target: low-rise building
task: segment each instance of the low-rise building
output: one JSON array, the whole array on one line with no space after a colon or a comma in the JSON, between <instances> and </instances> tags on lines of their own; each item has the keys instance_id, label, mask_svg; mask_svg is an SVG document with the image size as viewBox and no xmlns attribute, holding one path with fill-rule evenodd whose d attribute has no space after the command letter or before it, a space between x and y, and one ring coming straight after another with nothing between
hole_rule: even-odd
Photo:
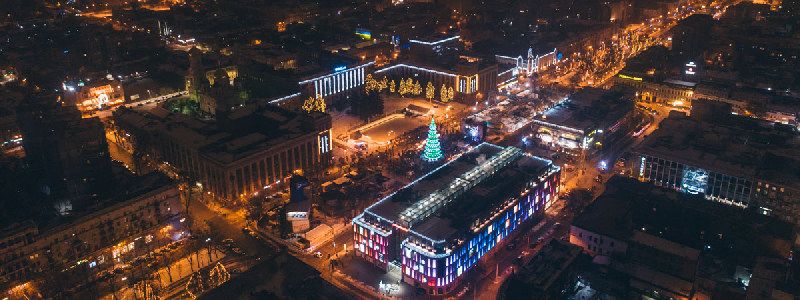
<instances>
[{"instance_id":1,"label":"low-rise building","mask_svg":"<svg viewBox=\"0 0 800 300\"><path fill-rule=\"evenodd\" d=\"M400 265L403 280L407 283L426 290L428 294L446 294L455 290L464 274L524 222L528 221L539 215L557 199L560 182L560 168L548 160L528 155L516 148L483 143L450 161L369 207L353 220L356 255L387 270L390 264Z\"/></svg>"},{"instance_id":2,"label":"low-rise building","mask_svg":"<svg viewBox=\"0 0 800 300\"><path fill-rule=\"evenodd\" d=\"M740 295L729 299L742 299L753 290L780 291L787 286L787 268L790 262L796 234L792 225L778 219L703 200L700 196L661 189L629 178L614 176L607 182L605 192L577 217L570 228L570 242L593 256L593 263L606 266L610 278L620 278L630 297L643 297L681 299L714 299L723 295ZM769 270L784 272L779 275L767 274Z\"/></svg>"},{"instance_id":3,"label":"low-rise building","mask_svg":"<svg viewBox=\"0 0 800 300\"><path fill-rule=\"evenodd\" d=\"M67 105L74 105L82 112L87 114L94 111L117 106L125 103L125 94L121 81L113 80L100 79L93 82L86 82L80 81L76 83L72 82L67 83L63 83L62 87L64 90L64 103Z\"/></svg>"},{"instance_id":4,"label":"low-rise building","mask_svg":"<svg viewBox=\"0 0 800 300\"><path fill-rule=\"evenodd\" d=\"M134 146L135 157L140 158L148 157L158 163L164 162L176 169L179 173L200 183L206 191L220 199L232 200L240 199L259 191L269 185L286 179L294 170L301 169L308 171L328 162L331 156L332 145L331 130L331 117L327 114L318 112L298 113L267 104L238 107L231 111L217 113L217 120L207 121L168 111L162 108L141 109L120 108L114 114L115 124L119 134L129 139Z\"/></svg>"},{"instance_id":5,"label":"low-rise building","mask_svg":"<svg viewBox=\"0 0 800 300\"><path fill-rule=\"evenodd\" d=\"M669 79L661 81L656 81L646 77L640 77L632 75L627 75L621 73L611 79L615 85L620 85L629 87L635 91L636 100L651 103L656 103L681 108L687 108L691 107L691 102L694 97L694 91L696 83L673 79Z\"/></svg>"},{"instance_id":6,"label":"low-rise building","mask_svg":"<svg viewBox=\"0 0 800 300\"><path fill-rule=\"evenodd\" d=\"M565 299L568 293L572 291L576 284L578 277L577 273L582 261L581 256L585 257L581 248L561 240L553 239L542 248L530 261L523 265L504 283L499 292L498 299L539 299L543 300L556 299Z\"/></svg>"},{"instance_id":7,"label":"low-rise building","mask_svg":"<svg viewBox=\"0 0 800 300\"><path fill-rule=\"evenodd\" d=\"M460 36L439 36L429 39L410 39L410 55L394 64L375 70L375 77L380 78L385 76L397 80L405 80L409 78L420 82L423 88L431 82L438 92L441 87L453 88L457 100L481 100L486 99L490 92L496 92L498 84L498 65L495 57L485 58L466 55L463 50L464 44Z\"/></svg>"},{"instance_id":8,"label":"low-rise building","mask_svg":"<svg viewBox=\"0 0 800 300\"><path fill-rule=\"evenodd\" d=\"M566 100L536 117L533 122L538 143L551 149L576 154L584 150L599 148L605 143L612 141L630 131L632 125L636 125L635 111L633 101L624 93L620 91L608 91L600 89L585 89L571 96Z\"/></svg>"},{"instance_id":9,"label":"low-rise building","mask_svg":"<svg viewBox=\"0 0 800 300\"><path fill-rule=\"evenodd\" d=\"M800 138L794 131L769 122L724 113L715 120L708 115L696 113L693 109L692 117L676 114L662 121L657 130L635 149L635 158L632 162L632 175L641 181L691 194L701 194L707 199L743 208L752 207L764 214L777 216L786 220L797 223L800 218L800 179L797 172L800 168Z\"/></svg>"},{"instance_id":10,"label":"low-rise building","mask_svg":"<svg viewBox=\"0 0 800 300\"><path fill-rule=\"evenodd\" d=\"M84 272L95 274L121 263L127 263L133 258L178 239L188 233L182 226L180 218L184 210L177 185L162 175L153 174L136 178L116 196L106 200L89 212L68 218L58 218L39 224L29 221L18 223L4 230L0 236L0 286L6 289L23 284L40 284L43 290L65 289L79 280L87 279ZM77 274L83 274L78 278L73 278Z\"/></svg>"}]
</instances>

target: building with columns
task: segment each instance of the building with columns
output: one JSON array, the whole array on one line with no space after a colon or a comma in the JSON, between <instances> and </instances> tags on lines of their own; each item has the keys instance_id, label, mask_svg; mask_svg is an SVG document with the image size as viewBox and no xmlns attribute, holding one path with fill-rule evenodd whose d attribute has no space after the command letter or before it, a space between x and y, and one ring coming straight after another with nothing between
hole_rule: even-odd
<instances>
[{"instance_id":1,"label":"building with columns","mask_svg":"<svg viewBox=\"0 0 800 300\"><path fill-rule=\"evenodd\" d=\"M230 201L243 198L261 190L271 184L282 181L296 169L312 170L328 162L332 150L331 117L327 114L316 112L310 114L294 112L268 104L252 105L218 111L216 121L208 121L170 112L162 108L144 109L120 109L113 114L118 133L127 136L135 148L135 157L147 156L159 163L163 162L176 169L179 173L201 184L205 190L218 198Z\"/></svg>"},{"instance_id":2,"label":"building with columns","mask_svg":"<svg viewBox=\"0 0 800 300\"><path fill-rule=\"evenodd\" d=\"M472 99L485 98L488 93L497 90L498 67L496 63L486 61L476 58L466 58L455 65L451 67L441 66L428 66L422 63L410 61L395 64L375 71L376 78L381 78L387 76L396 80L410 78L417 80L424 86L427 82L431 82L437 90L443 85L447 87L453 87L457 95L455 99Z\"/></svg>"},{"instance_id":3,"label":"building with columns","mask_svg":"<svg viewBox=\"0 0 800 300\"><path fill-rule=\"evenodd\" d=\"M343 96L347 96L354 91L358 91L360 87L364 85L367 74L371 73L374 62L369 62L360 64L335 66L332 72L317 74L301 80L299 83L301 90L310 96L318 95L326 99L337 98Z\"/></svg>"}]
</instances>

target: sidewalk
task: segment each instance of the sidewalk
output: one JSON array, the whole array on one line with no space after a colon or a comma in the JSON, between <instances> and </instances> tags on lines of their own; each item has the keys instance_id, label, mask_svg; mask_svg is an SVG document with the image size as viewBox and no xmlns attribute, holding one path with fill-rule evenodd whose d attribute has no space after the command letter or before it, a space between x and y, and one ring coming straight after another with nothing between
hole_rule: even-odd
<instances>
[{"instance_id":1,"label":"sidewalk","mask_svg":"<svg viewBox=\"0 0 800 300\"><path fill-rule=\"evenodd\" d=\"M335 270L334 274L338 279L347 281L362 290L368 291L378 297L389 299L400 299L413 298L415 289L402 281L399 267L392 265L389 266L389 271L387 272L355 256L351 250L349 255L345 255L343 250L338 253L340 263L339 270Z\"/></svg>"}]
</instances>

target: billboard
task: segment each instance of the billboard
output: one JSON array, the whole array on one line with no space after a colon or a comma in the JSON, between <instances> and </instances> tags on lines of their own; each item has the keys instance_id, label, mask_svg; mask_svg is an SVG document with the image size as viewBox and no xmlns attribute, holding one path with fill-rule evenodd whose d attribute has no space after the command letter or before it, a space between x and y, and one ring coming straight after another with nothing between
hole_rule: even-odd
<instances>
[{"instance_id":1,"label":"billboard","mask_svg":"<svg viewBox=\"0 0 800 300\"><path fill-rule=\"evenodd\" d=\"M371 33L372 32L366 29L358 28L357 30L356 28L355 34L365 40L371 40L372 38Z\"/></svg>"},{"instance_id":2,"label":"billboard","mask_svg":"<svg viewBox=\"0 0 800 300\"><path fill-rule=\"evenodd\" d=\"M681 184L681 190L687 193L694 194L704 194L708 186L708 172L702 169L694 167L688 167L688 166L684 169Z\"/></svg>"}]
</instances>

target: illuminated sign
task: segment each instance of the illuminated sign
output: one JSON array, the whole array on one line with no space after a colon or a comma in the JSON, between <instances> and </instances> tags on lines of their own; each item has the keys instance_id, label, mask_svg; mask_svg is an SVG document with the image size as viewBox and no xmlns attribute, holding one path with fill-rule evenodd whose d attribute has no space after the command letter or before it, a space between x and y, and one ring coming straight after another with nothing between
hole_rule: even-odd
<instances>
[{"instance_id":1,"label":"illuminated sign","mask_svg":"<svg viewBox=\"0 0 800 300\"><path fill-rule=\"evenodd\" d=\"M635 77L622 74L619 74L618 77L624 79L628 79L636 81L642 81L643 79L639 77Z\"/></svg>"},{"instance_id":2,"label":"illuminated sign","mask_svg":"<svg viewBox=\"0 0 800 300\"><path fill-rule=\"evenodd\" d=\"M287 212L287 214L286 215L288 220L303 220L308 218L308 213L306 212Z\"/></svg>"},{"instance_id":3,"label":"illuminated sign","mask_svg":"<svg viewBox=\"0 0 800 300\"><path fill-rule=\"evenodd\" d=\"M365 40L371 40L371 33L369 30L363 29L356 29L355 34Z\"/></svg>"},{"instance_id":4,"label":"illuminated sign","mask_svg":"<svg viewBox=\"0 0 800 300\"><path fill-rule=\"evenodd\" d=\"M693 62L690 62L685 65L686 69L684 73L688 75L692 75L696 74L696 69L697 65Z\"/></svg>"},{"instance_id":5,"label":"illuminated sign","mask_svg":"<svg viewBox=\"0 0 800 300\"><path fill-rule=\"evenodd\" d=\"M687 193L694 194L704 194L708 186L708 180L709 176L708 172L702 169L697 168L693 167L686 167L684 170L681 185L682 190Z\"/></svg>"},{"instance_id":6,"label":"illuminated sign","mask_svg":"<svg viewBox=\"0 0 800 300\"><path fill-rule=\"evenodd\" d=\"M334 68L334 72L340 72L345 70L348 68L345 66L339 66Z\"/></svg>"}]
</instances>

